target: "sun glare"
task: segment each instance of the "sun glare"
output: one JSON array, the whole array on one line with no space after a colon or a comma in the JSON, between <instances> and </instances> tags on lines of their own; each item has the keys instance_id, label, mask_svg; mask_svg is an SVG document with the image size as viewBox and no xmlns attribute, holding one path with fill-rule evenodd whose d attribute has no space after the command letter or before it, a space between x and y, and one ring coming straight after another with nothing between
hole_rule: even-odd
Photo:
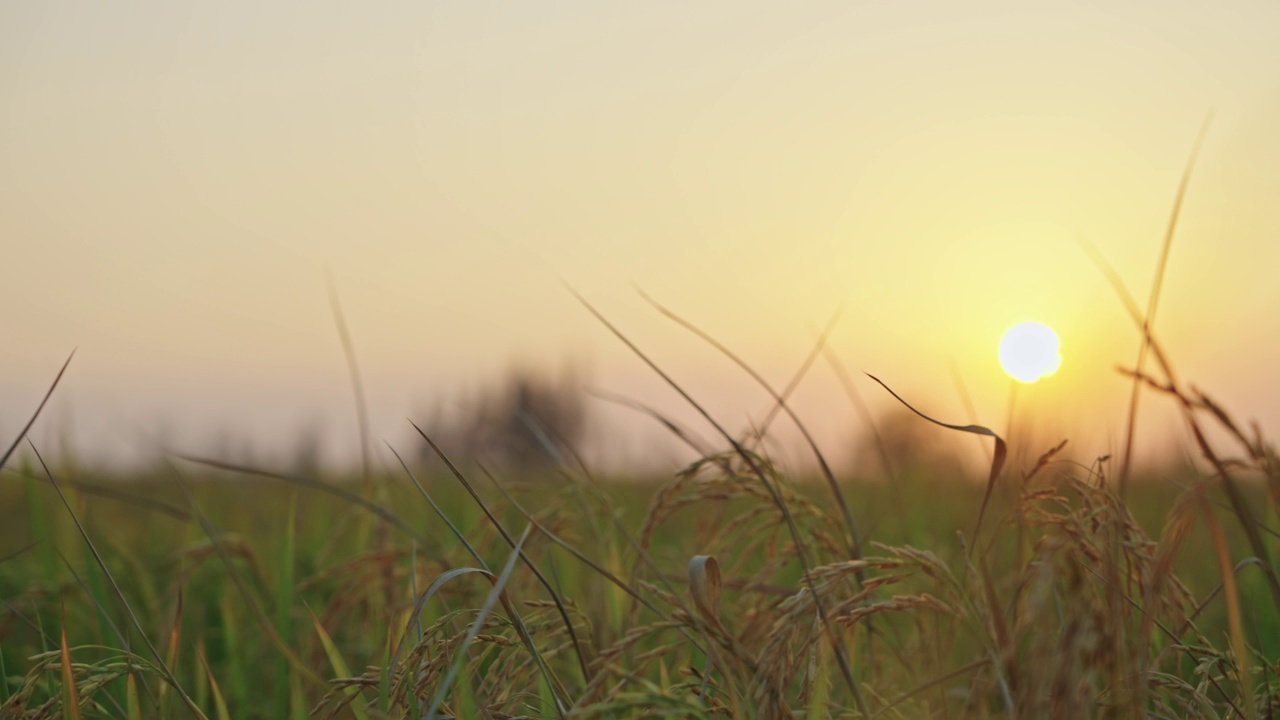
<instances>
[{"instance_id":1,"label":"sun glare","mask_svg":"<svg viewBox=\"0 0 1280 720\"><path fill-rule=\"evenodd\" d=\"M1023 383L1032 383L1054 374L1061 364L1060 343L1057 334L1049 327L1043 323L1031 321L1017 324L1005 332L999 344L998 353L1001 366L1009 376Z\"/></svg>"}]
</instances>

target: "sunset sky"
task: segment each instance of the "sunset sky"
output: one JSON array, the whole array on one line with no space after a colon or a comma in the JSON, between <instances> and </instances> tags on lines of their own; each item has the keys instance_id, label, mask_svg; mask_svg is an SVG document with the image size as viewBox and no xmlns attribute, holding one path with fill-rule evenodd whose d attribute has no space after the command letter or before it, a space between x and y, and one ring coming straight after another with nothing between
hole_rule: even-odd
<instances>
[{"instance_id":1,"label":"sunset sky","mask_svg":"<svg viewBox=\"0 0 1280 720\"><path fill-rule=\"evenodd\" d=\"M0 445L17 433L69 351L79 348L66 380L32 438L119 460L152 457L159 442L197 453L249 442L266 452L284 451L302 427L323 426L336 461L356 452L351 394L326 290L327 267L342 299L368 391L374 438L409 444L406 422L500 377L511 365L582 365L592 385L634 396L694 421L678 399L575 301L566 283L591 301L729 425L740 428L768 408L767 397L723 358L645 304L637 286L729 345L781 387L835 310L845 308L830 343L851 371L871 371L932 415L968 423L954 376L962 377L982 422L1004 428L1011 384L996 360L1001 332L1022 320L1044 321L1061 335L1063 366L1053 377L1019 390L1018 411L1071 439L1078 460L1116 450L1128 385L1113 367L1134 362L1139 336L1082 244L1096 245L1145 304L1177 185L1206 115L1213 114L1176 236L1156 328L1183 375L1280 435L1280 133L1280 6L1273 2L866 2L758 3L225 2L9 0L0 12ZM827 365L818 364L797 394L797 406L835 458L862 427ZM615 462L642 458L662 432L623 410L592 404L606 429L592 452ZM1180 436L1159 398L1146 399L1144 441ZM884 391L865 381L859 389L877 410L892 407Z\"/></svg>"}]
</instances>

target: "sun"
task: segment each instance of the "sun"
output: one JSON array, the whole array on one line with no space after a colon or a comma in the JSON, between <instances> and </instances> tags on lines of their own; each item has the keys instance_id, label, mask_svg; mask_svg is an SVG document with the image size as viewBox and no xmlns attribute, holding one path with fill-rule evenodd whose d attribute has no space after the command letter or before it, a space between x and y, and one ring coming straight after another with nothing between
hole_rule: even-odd
<instances>
[{"instance_id":1,"label":"sun","mask_svg":"<svg viewBox=\"0 0 1280 720\"><path fill-rule=\"evenodd\" d=\"M1030 321L1020 323L1008 329L1004 334L999 344L998 353L1001 366L1009 376L1023 383L1033 383L1045 377L1053 375L1061 365L1060 342L1056 333L1048 326L1039 322Z\"/></svg>"}]
</instances>

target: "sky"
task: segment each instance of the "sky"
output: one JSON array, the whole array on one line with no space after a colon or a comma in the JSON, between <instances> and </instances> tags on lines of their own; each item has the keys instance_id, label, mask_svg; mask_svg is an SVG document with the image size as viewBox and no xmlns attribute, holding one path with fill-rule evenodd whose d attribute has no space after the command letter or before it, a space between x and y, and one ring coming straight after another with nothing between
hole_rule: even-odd
<instances>
[{"instance_id":1,"label":"sky","mask_svg":"<svg viewBox=\"0 0 1280 720\"><path fill-rule=\"evenodd\" d=\"M966 391L978 422L1008 428L1011 385L995 359L1002 330L1026 319L1050 324L1062 338L1063 368L1051 378L1017 390L1014 422L1070 437L1080 460L1116 450L1129 389L1115 366L1134 364L1139 335L1084 246L1096 247L1145 305L1180 177L1207 116L1212 115L1176 233L1155 328L1181 372L1242 416L1280 434L1278 358L1280 136L1280 7L1272 2L759 2L651 3L225 2L9 0L0 11L0 439L16 433L73 347L77 357L32 438L116 463L152 458L160 446L206 454L246 445L282 453L304 428L320 428L330 460L348 461L358 452L350 387L325 283L331 275L359 358L374 438L409 445L407 419L453 404L517 366L582 368L592 386L628 394L694 423L690 409L575 300L578 291L731 428L761 418L769 398L719 354L647 306L638 288L702 327L781 387L800 365L827 319L843 308L828 343L848 370L874 373L931 415L967 423ZM830 454L841 459L863 427L828 366L816 364L794 401ZM593 455L608 463L681 459L646 420L595 401ZM1142 419L1146 448L1184 437L1164 400L1147 398ZM858 388L877 413L894 407L883 391L859 375Z\"/></svg>"}]
</instances>

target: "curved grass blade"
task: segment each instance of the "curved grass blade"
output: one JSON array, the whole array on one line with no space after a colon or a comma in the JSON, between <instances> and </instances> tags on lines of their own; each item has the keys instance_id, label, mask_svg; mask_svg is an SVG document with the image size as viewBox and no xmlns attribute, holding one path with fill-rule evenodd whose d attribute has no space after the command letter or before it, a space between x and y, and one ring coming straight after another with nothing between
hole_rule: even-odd
<instances>
[{"instance_id":1,"label":"curved grass blade","mask_svg":"<svg viewBox=\"0 0 1280 720\"><path fill-rule=\"evenodd\" d=\"M589 662L559 594L532 561L523 552L476 492L471 484L457 467L430 437L418 426L410 420L411 425L429 445L433 451L447 466L451 472L481 509L511 548L517 549L517 553L550 595L563 621L579 662L580 669L586 682L590 683L592 676Z\"/></svg>"},{"instance_id":2,"label":"curved grass blade","mask_svg":"<svg viewBox=\"0 0 1280 720\"><path fill-rule=\"evenodd\" d=\"M442 583L455 576L472 572L482 572L492 582L495 578L486 563L461 532L447 517L420 483L395 449L388 444L389 448L419 491L479 564L480 568L460 568L444 573L432 583L417 602L406 627L404 635L397 647L395 662L398 666L405 643L404 639L417 624L421 609ZM518 633L533 657L538 663L544 679L558 700L557 708L569 706L568 694L559 679L554 676L538 651L514 607L508 605L507 610ZM586 682L590 681L586 660L582 652L577 636L562 600L559 595L528 557L520 549L519 554L552 598L563 621L578 658ZM413 425L439 455L453 470L464 485L469 488L469 484L453 464L419 427ZM506 538L505 529L501 527L493 516L488 515ZM483 510L488 513L487 507L480 503Z\"/></svg>"},{"instance_id":3,"label":"curved grass blade","mask_svg":"<svg viewBox=\"0 0 1280 720\"><path fill-rule=\"evenodd\" d=\"M425 716L429 720L436 718L437 714L460 670L470 646L480 631L500 596L505 595L505 589L517 561L520 558L523 546L534 528L532 524L528 524L513 549L480 610L455 654L454 659ZM557 708L562 718L565 708L557 701Z\"/></svg>"},{"instance_id":4,"label":"curved grass blade","mask_svg":"<svg viewBox=\"0 0 1280 720\"><path fill-rule=\"evenodd\" d=\"M555 697L558 715L563 716L563 708L568 708L570 704L568 693L559 679L553 674L534 644L532 638L518 613L504 591L499 596L499 600L503 605L525 647L539 666L543 679ZM392 664L399 665L406 645L405 641L418 623L418 619L427 602L451 579L464 575L476 573L482 574L492 584L496 585L497 577L488 568L474 567L461 567L447 571L436 577L416 600L411 614L408 620Z\"/></svg>"},{"instance_id":5,"label":"curved grass blade","mask_svg":"<svg viewBox=\"0 0 1280 720\"><path fill-rule=\"evenodd\" d=\"M711 555L695 555L690 561L688 568L688 587L695 604L709 625L723 631L719 616L722 591L722 582L718 561ZM714 666L714 644L708 643L699 697L702 702L706 703L711 673Z\"/></svg>"},{"instance_id":6,"label":"curved grass blade","mask_svg":"<svg viewBox=\"0 0 1280 720\"><path fill-rule=\"evenodd\" d=\"M413 610L407 622L401 641L398 646L396 655L393 659L393 664L398 665L407 644L406 641L417 622L422 610L426 604L446 582L456 577L474 573L482 573L492 582L494 577L491 571L486 567L467 567L450 569L436 577L416 600Z\"/></svg>"},{"instance_id":7,"label":"curved grass blade","mask_svg":"<svg viewBox=\"0 0 1280 720\"><path fill-rule=\"evenodd\" d=\"M992 437L995 443L991 466L983 498L973 532L973 538L970 544L970 554L977 543L987 507L996 481L1003 467L1007 454L1007 446L1004 440L995 432L984 426L973 424L963 426L942 422L923 413L906 401L876 376L866 373L870 378L880 385L896 399L915 414L928 421L939 426L957 431Z\"/></svg>"},{"instance_id":8,"label":"curved grass blade","mask_svg":"<svg viewBox=\"0 0 1280 720\"><path fill-rule=\"evenodd\" d=\"M703 617L711 626L720 626L720 605L722 590L722 581L718 562L713 555L695 555L690 561L688 568L688 582L690 594Z\"/></svg>"}]
</instances>

